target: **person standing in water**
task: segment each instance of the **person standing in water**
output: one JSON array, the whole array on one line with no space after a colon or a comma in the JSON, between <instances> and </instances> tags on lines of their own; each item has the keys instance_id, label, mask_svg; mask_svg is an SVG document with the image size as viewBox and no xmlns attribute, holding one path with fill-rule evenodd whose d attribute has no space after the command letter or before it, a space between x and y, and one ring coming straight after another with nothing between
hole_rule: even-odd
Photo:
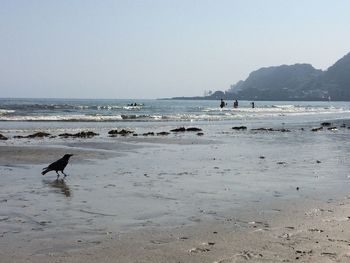
<instances>
[{"instance_id":1,"label":"person standing in water","mask_svg":"<svg viewBox=\"0 0 350 263\"><path fill-rule=\"evenodd\" d=\"M221 110L225 105L225 103L223 99L221 99L220 106Z\"/></svg>"},{"instance_id":2,"label":"person standing in water","mask_svg":"<svg viewBox=\"0 0 350 263\"><path fill-rule=\"evenodd\" d=\"M238 108L238 103L237 98L234 102L233 106L234 108Z\"/></svg>"},{"instance_id":3,"label":"person standing in water","mask_svg":"<svg viewBox=\"0 0 350 263\"><path fill-rule=\"evenodd\" d=\"M252 108L255 108L255 104L256 103L252 102L251 103Z\"/></svg>"}]
</instances>

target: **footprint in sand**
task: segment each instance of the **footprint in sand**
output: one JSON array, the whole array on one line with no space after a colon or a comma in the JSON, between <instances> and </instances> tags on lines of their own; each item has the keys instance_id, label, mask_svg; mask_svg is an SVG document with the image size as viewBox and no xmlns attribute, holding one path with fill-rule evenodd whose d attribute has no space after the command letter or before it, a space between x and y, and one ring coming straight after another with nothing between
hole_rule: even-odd
<instances>
[{"instance_id":1,"label":"footprint in sand","mask_svg":"<svg viewBox=\"0 0 350 263\"><path fill-rule=\"evenodd\" d=\"M240 253L235 255L236 257L240 257L246 260L249 260L253 258L260 258L264 256L261 253L259 254L256 253L251 251L244 251Z\"/></svg>"},{"instance_id":2,"label":"footprint in sand","mask_svg":"<svg viewBox=\"0 0 350 263\"><path fill-rule=\"evenodd\" d=\"M193 248L189 250L189 253L198 253L209 252L210 250L210 249L205 247L201 248L202 247L195 247L197 248ZM208 246L213 247L215 244L215 242L205 242L200 245L204 246Z\"/></svg>"},{"instance_id":3,"label":"footprint in sand","mask_svg":"<svg viewBox=\"0 0 350 263\"><path fill-rule=\"evenodd\" d=\"M201 253L210 251L210 249L206 248L193 248L189 250L189 253Z\"/></svg>"},{"instance_id":4,"label":"footprint in sand","mask_svg":"<svg viewBox=\"0 0 350 263\"><path fill-rule=\"evenodd\" d=\"M322 252L321 255L323 256L327 256L331 258L336 258L337 254L338 253L328 252Z\"/></svg>"}]
</instances>

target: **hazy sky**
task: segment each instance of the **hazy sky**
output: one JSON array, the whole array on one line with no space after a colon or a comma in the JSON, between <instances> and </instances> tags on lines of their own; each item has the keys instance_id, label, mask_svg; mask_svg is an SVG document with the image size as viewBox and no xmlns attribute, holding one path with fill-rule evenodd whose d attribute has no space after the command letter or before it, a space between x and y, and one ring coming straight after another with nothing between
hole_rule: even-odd
<instances>
[{"instance_id":1,"label":"hazy sky","mask_svg":"<svg viewBox=\"0 0 350 263\"><path fill-rule=\"evenodd\" d=\"M150 98L203 95L203 90L227 90L231 84L247 77L250 72L264 66L310 62L316 68L325 69L350 51L350 0L214 0L210 1L174 0L131 0L127 1L49 0L36 1L26 0L0 0L0 97L47 97L70 98Z\"/></svg>"}]
</instances>

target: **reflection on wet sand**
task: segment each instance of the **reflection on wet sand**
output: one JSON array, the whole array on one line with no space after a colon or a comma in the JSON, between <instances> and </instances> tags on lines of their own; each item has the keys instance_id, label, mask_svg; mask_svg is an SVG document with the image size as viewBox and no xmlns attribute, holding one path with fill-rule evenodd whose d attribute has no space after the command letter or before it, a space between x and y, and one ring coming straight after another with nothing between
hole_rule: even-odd
<instances>
[{"instance_id":1,"label":"reflection on wet sand","mask_svg":"<svg viewBox=\"0 0 350 263\"><path fill-rule=\"evenodd\" d=\"M55 192L60 193L66 196L66 197L70 197L72 194L70 188L63 179L57 179L52 181L50 180L43 180L43 182L44 184L49 186L53 188Z\"/></svg>"}]
</instances>

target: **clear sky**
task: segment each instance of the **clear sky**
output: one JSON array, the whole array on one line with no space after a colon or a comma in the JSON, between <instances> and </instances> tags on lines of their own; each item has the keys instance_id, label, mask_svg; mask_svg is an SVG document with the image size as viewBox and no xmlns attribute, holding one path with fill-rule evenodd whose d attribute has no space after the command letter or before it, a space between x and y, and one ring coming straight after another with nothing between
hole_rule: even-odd
<instances>
[{"instance_id":1,"label":"clear sky","mask_svg":"<svg viewBox=\"0 0 350 263\"><path fill-rule=\"evenodd\" d=\"M316 68L325 69L350 51L350 0L200 0L142 0L117 1L105 0L101 1L77 0L0 0L0 97L95 98L158 98L162 97L203 95L204 90L227 90L231 84L247 77L250 72L264 66L274 66L283 64L310 63Z\"/></svg>"}]
</instances>

